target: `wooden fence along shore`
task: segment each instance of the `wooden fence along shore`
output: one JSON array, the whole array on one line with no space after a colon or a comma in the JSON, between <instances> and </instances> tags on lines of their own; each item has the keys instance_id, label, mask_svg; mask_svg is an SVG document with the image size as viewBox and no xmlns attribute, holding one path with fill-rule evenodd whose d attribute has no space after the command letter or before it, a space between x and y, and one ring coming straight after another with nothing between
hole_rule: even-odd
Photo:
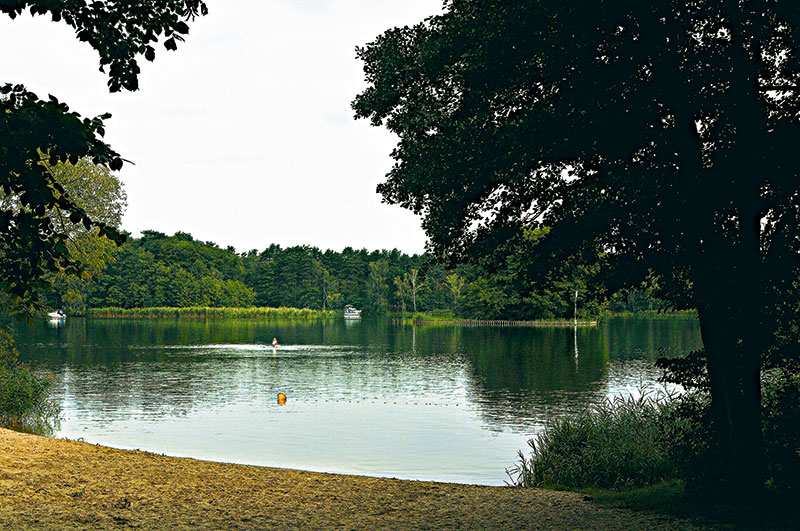
<instances>
[{"instance_id":1,"label":"wooden fence along shore","mask_svg":"<svg viewBox=\"0 0 800 531\"><path fill-rule=\"evenodd\" d=\"M551 321L524 321L502 320L486 320L464 319L430 320L418 319L413 321L413 324L449 324L467 326L517 327L572 327L576 326L583 327L597 326L597 321L575 321L571 320ZM400 323L401 320L394 320Z\"/></svg>"}]
</instances>

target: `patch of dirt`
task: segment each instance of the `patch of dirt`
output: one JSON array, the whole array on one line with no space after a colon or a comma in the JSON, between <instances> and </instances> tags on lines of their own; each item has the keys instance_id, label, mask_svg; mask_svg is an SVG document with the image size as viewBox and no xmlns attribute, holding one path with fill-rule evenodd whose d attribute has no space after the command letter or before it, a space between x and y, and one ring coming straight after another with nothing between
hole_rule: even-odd
<instances>
[{"instance_id":1,"label":"patch of dirt","mask_svg":"<svg viewBox=\"0 0 800 531\"><path fill-rule=\"evenodd\" d=\"M688 522L596 505L576 493L384 479L297 471L174 458L144 452L119 450L68 440L46 438L0 429L0 529L121 529L125 528L189 530L200 529L353 529L488 530L523 529L640 530L697 529Z\"/></svg>"}]
</instances>

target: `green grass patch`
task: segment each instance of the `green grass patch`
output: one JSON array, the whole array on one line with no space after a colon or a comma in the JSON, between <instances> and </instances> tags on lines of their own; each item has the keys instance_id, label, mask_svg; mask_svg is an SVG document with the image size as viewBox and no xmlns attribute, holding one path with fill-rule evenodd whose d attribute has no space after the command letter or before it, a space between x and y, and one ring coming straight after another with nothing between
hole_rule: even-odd
<instances>
[{"instance_id":1,"label":"green grass patch","mask_svg":"<svg viewBox=\"0 0 800 531\"><path fill-rule=\"evenodd\" d=\"M676 515L686 514L687 504L691 501L685 492L684 483L680 480L674 479L655 484L627 490L616 490L592 488L579 490L581 492L590 496L597 502L621 506L635 510L656 512L665 514Z\"/></svg>"},{"instance_id":2,"label":"green grass patch","mask_svg":"<svg viewBox=\"0 0 800 531\"><path fill-rule=\"evenodd\" d=\"M452 310L435 310L428 312L390 312L388 315L389 318L402 324L413 324L417 322L450 322L457 321L458 319Z\"/></svg>"},{"instance_id":3,"label":"green grass patch","mask_svg":"<svg viewBox=\"0 0 800 531\"><path fill-rule=\"evenodd\" d=\"M575 326L574 320L569 318L545 320L514 320L492 319L470 319L455 316L453 310L436 310L428 312L394 312L387 314L394 323L410 325L414 324L421 325L457 325L498 326L522 326L555 327L561 328ZM578 320L577 326L595 326L597 321Z\"/></svg>"},{"instance_id":4,"label":"green grass patch","mask_svg":"<svg viewBox=\"0 0 800 531\"><path fill-rule=\"evenodd\" d=\"M105 318L227 318L250 319L280 319L284 318L301 319L331 319L342 314L340 311L330 310L323 311L319 310L292 308L249 307L243 308L221 307L187 307L183 308L171 307L133 308L128 309L115 307L107 308L92 308L87 311L87 316Z\"/></svg>"},{"instance_id":5,"label":"green grass patch","mask_svg":"<svg viewBox=\"0 0 800 531\"><path fill-rule=\"evenodd\" d=\"M756 529L770 531L800 529L796 501L787 496L768 492L760 499L748 504L734 503L727 499L709 496L702 493L688 492L682 480L671 480L633 489L621 490L599 489L595 488L579 489L581 493L591 496L596 503L690 520L698 526L716 530L731 531L748 531Z\"/></svg>"},{"instance_id":6,"label":"green grass patch","mask_svg":"<svg viewBox=\"0 0 800 531\"><path fill-rule=\"evenodd\" d=\"M667 311L651 310L644 310L637 312L606 312L601 315L601 319L610 318L636 318L659 319L680 319L697 320L697 314L696 310Z\"/></svg>"}]
</instances>

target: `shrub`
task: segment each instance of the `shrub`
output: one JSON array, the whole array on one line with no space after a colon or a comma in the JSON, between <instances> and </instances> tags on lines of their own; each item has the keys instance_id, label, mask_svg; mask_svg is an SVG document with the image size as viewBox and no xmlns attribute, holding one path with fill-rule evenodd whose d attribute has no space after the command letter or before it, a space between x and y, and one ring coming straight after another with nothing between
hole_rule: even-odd
<instances>
[{"instance_id":1,"label":"shrub","mask_svg":"<svg viewBox=\"0 0 800 531\"><path fill-rule=\"evenodd\" d=\"M452 319L456 316L452 309L436 309L425 312L425 314L435 318Z\"/></svg>"},{"instance_id":2,"label":"shrub","mask_svg":"<svg viewBox=\"0 0 800 531\"><path fill-rule=\"evenodd\" d=\"M641 392L640 396L616 397L573 415L552 420L541 434L529 441L532 451L527 459L521 451L519 464L507 471L514 485L527 487L606 488L622 489L654 484L674 476L674 469L663 447L661 419L672 398L668 396L655 397L650 393Z\"/></svg>"},{"instance_id":3,"label":"shrub","mask_svg":"<svg viewBox=\"0 0 800 531\"><path fill-rule=\"evenodd\" d=\"M700 492L718 492L724 474L716 464L723 463L714 444L713 429L713 420L705 370L699 370L703 358L699 356L691 357L669 364L668 375L673 382L681 383L692 390L671 403L669 408L665 409L662 421L664 444L672 462L676 463L678 475L683 479L688 490ZM796 492L800 489L800 369L790 364L780 367L762 371L762 429L765 451L768 484L779 491Z\"/></svg>"},{"instance_id":4,"label":"shrub","mask_svg":"<svg viewBox=\"0 0 800 531\"><path fill-rule=\"evenodd\" d=\"M715 455L716 449L713 443L713 425L708 392L693 390L673 401L663 410L660 421L662 433L662 444L671 462L675 464L675 475L683 480L688 491L696 491L717 492L724 475L718 466L720 459Z\"/></svg>"},{"instance_id":5,"label":"shrub","mask_svg":"<svg viewBox=\"0 0 800 531\"><path fill-rule=\"evenodd\" d=\"M52 379L34 371L27 365L18 360L18 352L13 345L13 338L8 331L0 331L0 425L34 432L48 433L54 426L61 408L50 397Z\"/></svg>"},{"instance_id":6,"label":"shrub","mask_svg":"<svg viewBox=\"0 0 800 531\"><path fill-rule=\"evenodd\" d=\"M528 458L520 452L518 464L508 471L512 484L520 486L624 489L658 483L663 480L681 478L688 492L718 493L724 476L719 467L724 465L714 444L713 427L707 378L703 369L702 351L698 351L687 357L660 364L667 367L666 381L682 384L688 391L679 396L652 397L642 393L640 397L619 397L571 416L551 421L543 432L529 442L532 451ZM789 364L762 372L762 426L767 463L768 487L792 495L800 490L800 368Z\"/></svg>"},{"instance_id":7,"label":"shrub","mask_svg":"<svg viewBox=\"0 0 800 531\"><path fill-rule=\"evenodd\" d=\"M769 482L782 491L800 492L800 372L783 368L765 372L762 379L763 391L762 409L763 421L763 431L768 468Z\"/></svg>"}]
</instances>

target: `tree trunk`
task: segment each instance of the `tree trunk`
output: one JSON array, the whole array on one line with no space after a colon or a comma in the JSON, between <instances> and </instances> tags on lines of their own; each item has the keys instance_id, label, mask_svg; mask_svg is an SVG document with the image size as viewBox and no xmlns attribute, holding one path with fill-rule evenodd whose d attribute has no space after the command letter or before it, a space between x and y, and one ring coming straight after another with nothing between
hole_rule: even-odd
<instances>
[{"instance_id":1,"label":"tree trunk","mask_svg":"<svg viewBox=\"0 0 800 531\"><path fill-rule=\"evenodd\" d=\"M747 499L762 491L765 474L765 462L761 423L760 349L748 339L747 328L759 326L756 322L746 322L742 317L751 313L721 302L730 295L718 293L717 303L712 302L698 309L702 337L705 348L711 393L715 440L719 453L720 472L724 491L741 499Z\"/></svg>"}]
</instances>

